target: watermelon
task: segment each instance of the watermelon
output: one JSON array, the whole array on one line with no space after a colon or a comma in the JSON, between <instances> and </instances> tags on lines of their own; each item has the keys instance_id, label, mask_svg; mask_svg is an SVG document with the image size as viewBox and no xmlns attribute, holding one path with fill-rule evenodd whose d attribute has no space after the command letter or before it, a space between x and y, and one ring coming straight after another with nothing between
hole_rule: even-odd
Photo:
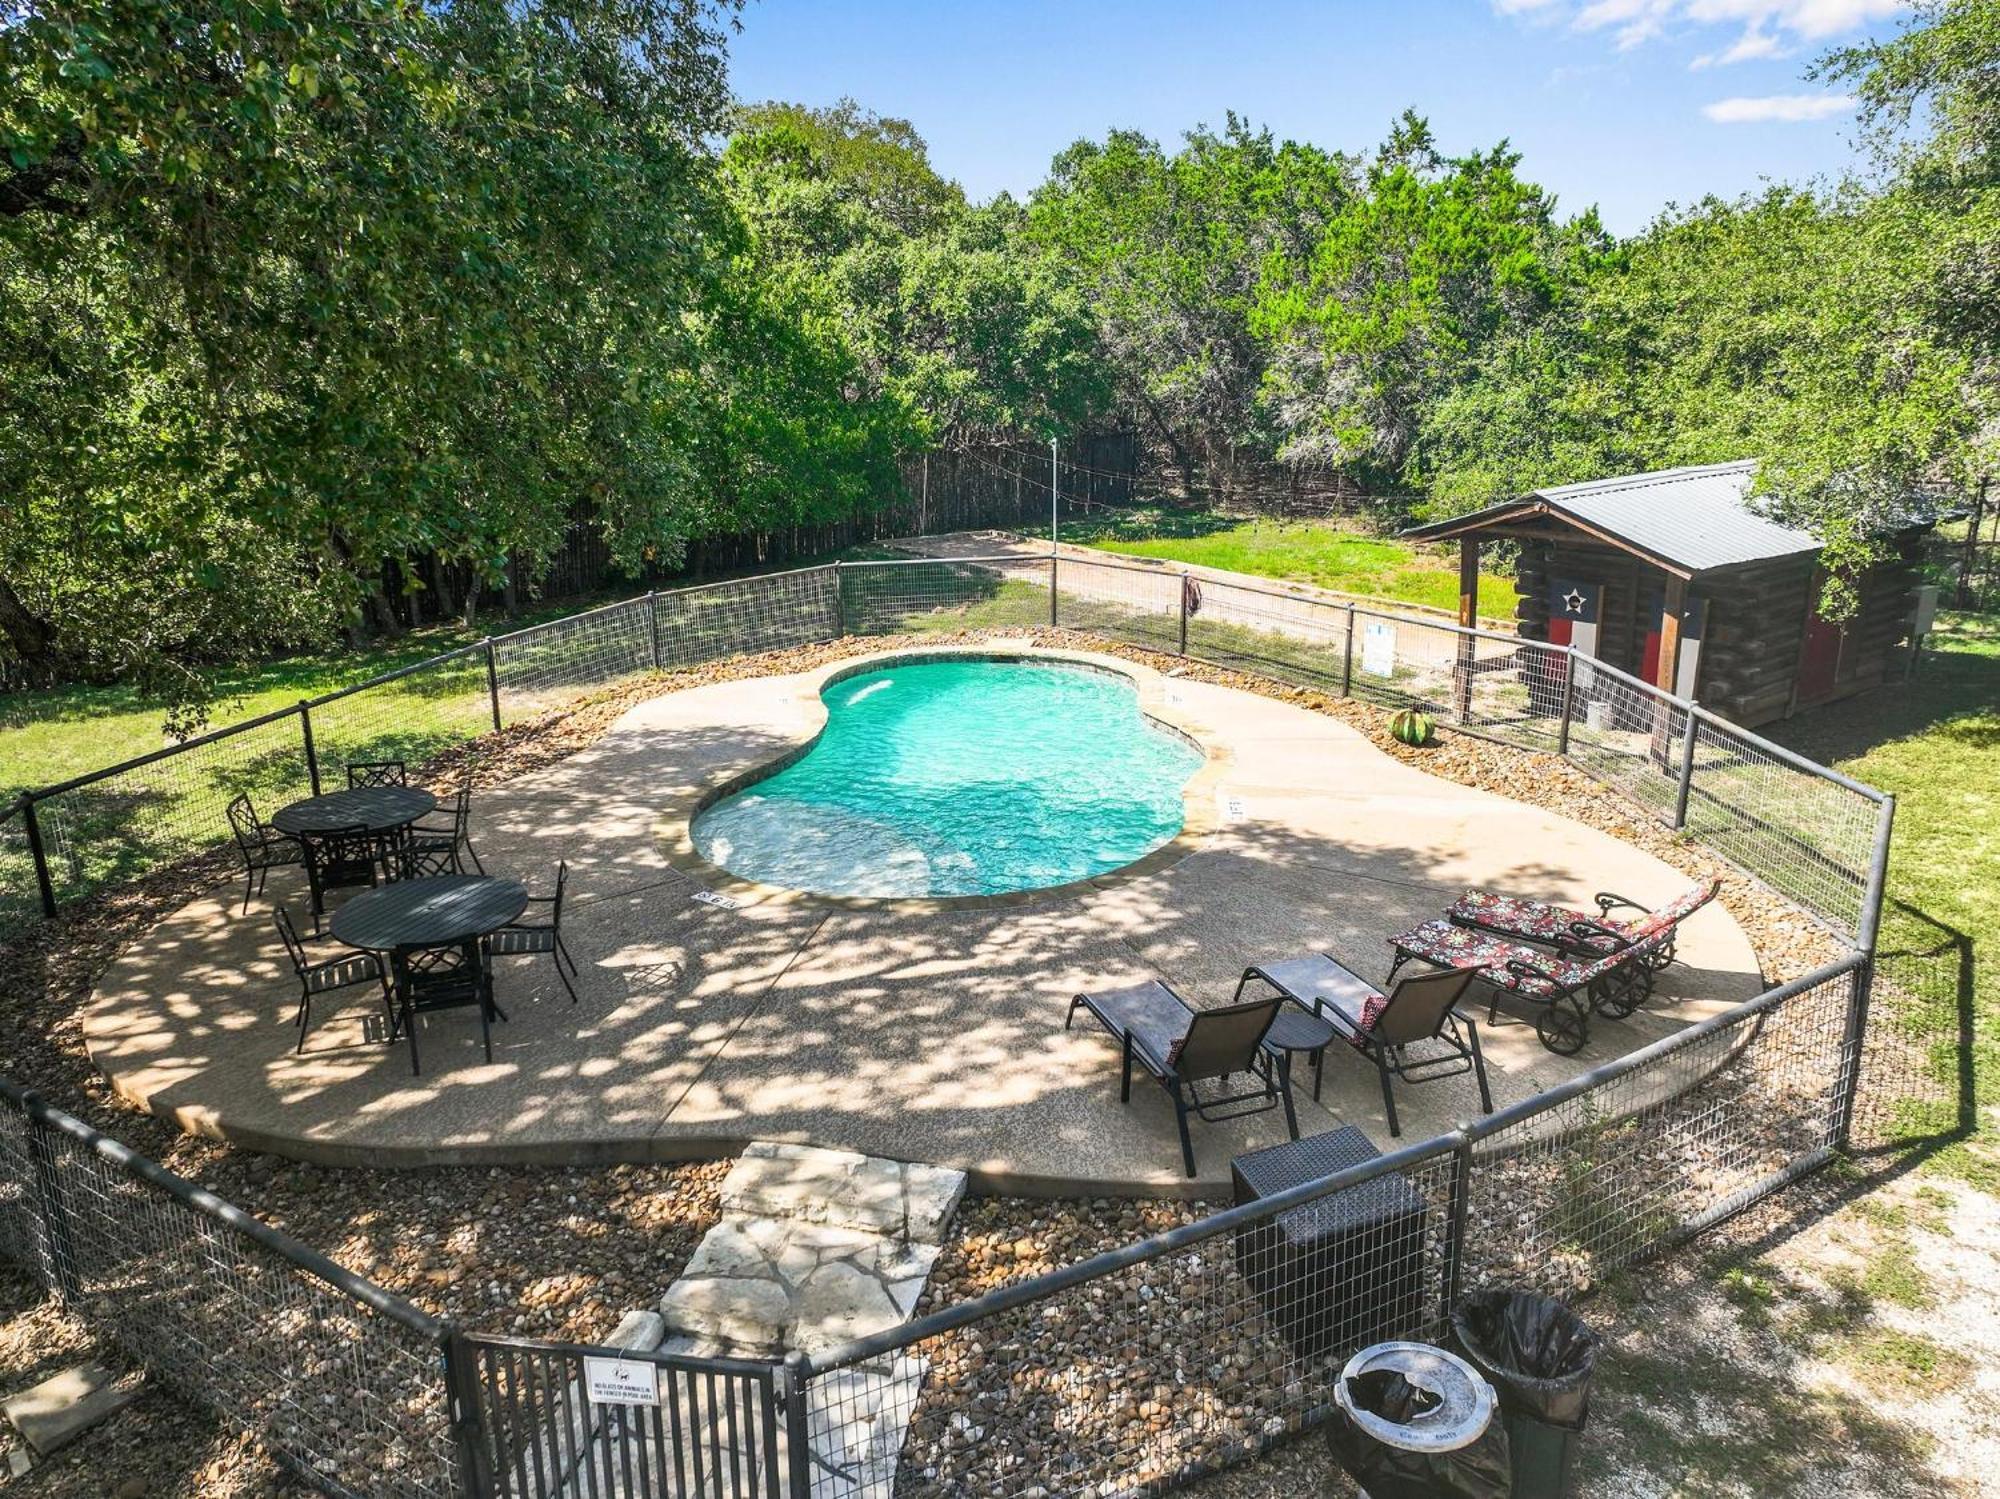
<instances>
[{"instance_id":1,"label":"watermelon","mask_svg":"<svg viewBox=\"0 0 2000 1499\"><path fill-rule=\"evenodd\" d=\"M1431 716L1419 709L1402 709L1392 715L1389 725L1390 734L1399 742L1414 747L1420 747L1431 743L1434 737L1435 723Z\"/></svg>"}]
</instances>

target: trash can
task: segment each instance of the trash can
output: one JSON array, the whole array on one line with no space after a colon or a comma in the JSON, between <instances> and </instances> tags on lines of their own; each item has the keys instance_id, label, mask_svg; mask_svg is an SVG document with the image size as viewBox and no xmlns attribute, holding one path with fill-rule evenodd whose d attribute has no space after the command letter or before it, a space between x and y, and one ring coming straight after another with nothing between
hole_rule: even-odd
<instances>
[{"instance_id":1,"label":"trash can","mask_svg":"<svg viewBox=\"0 0 2000 1499\"><path fill-rule=\"evenodd\" d=\"M1568 1306L1533 1292L1486 1291L1467 1296L1453 1314L1453 1332L1468 1360L1495 1385L1512 1453L1512 1499L1559 1499L1567 1493L1576 1443L1587 1419L1589 1393L1602 1340Z\"/></svg>"},{"instance_id":2,"label":"trash can","mask_svg":"<svg viewBox=\"0 0 2000 1499\"><path fill-rule=\"evenodd\" d=\"M1337 1463L1364 1491L1365 1499L1508 1499L1509 1462L1506 1429L1495 1420L1496 1392L1469 1363L1448 1352L1419 1342L1388 1342L1364 1349L1347 1363L1335 1387L1335 1409L1328 1426L1328 1445Z\"/></svg>"}]
</instances>

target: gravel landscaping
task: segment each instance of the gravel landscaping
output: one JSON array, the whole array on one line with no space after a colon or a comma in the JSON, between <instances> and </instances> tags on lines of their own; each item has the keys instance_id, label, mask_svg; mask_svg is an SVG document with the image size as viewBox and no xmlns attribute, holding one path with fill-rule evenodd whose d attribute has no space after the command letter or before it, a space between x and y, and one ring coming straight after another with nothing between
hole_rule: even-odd
<instances>
[{"instance_id":1,"label":"gravel landscaping","mask_svg":"<svg viewBox=\"0 0 2000 1499\"><path fill-rule=\"evenodd\" d=\"M76 1016L97 975L126 940L219 879L230 863L222 855L190 861L79 905L0 954L0 1073L35 1084L52 1100L431 1312L482 1330L581 1341L603 1338L627 1310L654 1300L718 1216L717 1190L728 1163L565 1169L366 1171L300 1166L184 1135L113 1100L83 1053ZM1296 1428L1306 1408L1297 1361L1259 1313L1221 1240L1038 1310L939 1341L903 1462L914 1493L1033 1492L1029 1474L1153 1476L1222 1459ZM1007 638L1126 656L1157 669L1276 697L1354 724L1384 751L1439 776L1547 808L1633 843L1693 877L1723 879L1722 899L1775 983L1839 956L1839 943L1774 895L1676 836L1566 762L1442 731L1438 744L1416 751L1388 739L1382 709L1064 631L1011 631ZM935 1266L921 1310L944 1306L1197 1218L1202 1204L988 1199L968 1200ZM629 683L519 725L432 765L440 776L473 753L480 784L496 784L575 754L642 699L702 683L796 671L905 644L942 645L981 636L848 639ZM217 1444L235 1448L207 1419L150 1390L117 1424L153 1435L135 1444L162 1473L177 1466L188 1494L247 1495L276 1480L266 1460L216 1463ZM1317 1441L1213 1481L1215 1494L1273 1493L1292 1463L1323 1470ZM1784 1093L1753 1069L1734 1068L1699 1108L1765 1110ZM1565 1183L1548 1158L1523 1157L1508 1202L1545 1201ZM1540 1257L1533 1268L1562 1291L1597 1280L1588 1254ZM1629 1164L1635 1180L1687 1180L1691 1161L1671 1149ZM1756 1160L1693 1161L1695 1169L1755 1174ZM1791 1141L1769 1138L1758 1157L1783 1160ZM7 1389L24 1382L10 1358L0 1370ZM1513 1273L1517 1266L1473 1266L1473 1275Z\"/></svg>"}]
</instances>

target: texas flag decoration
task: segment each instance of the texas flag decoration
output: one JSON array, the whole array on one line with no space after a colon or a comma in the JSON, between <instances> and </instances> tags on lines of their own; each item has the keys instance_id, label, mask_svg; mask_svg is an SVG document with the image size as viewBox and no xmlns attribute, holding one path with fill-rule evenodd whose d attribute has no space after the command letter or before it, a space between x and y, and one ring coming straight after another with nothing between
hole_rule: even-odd
<instances>
[{"instance_id":1,"label":"texas flag decoration","mask_svg":"<svg viewBox=\"0 0 2000 1499\"><path fill-rule=\"evenodd\" d=\"M1572 646L1581 654L1595 656L1601 607L1602 584L1553 577L1550 587L1550 621L1548 637L1551 644Z\"/></svg>"}]
</instances>

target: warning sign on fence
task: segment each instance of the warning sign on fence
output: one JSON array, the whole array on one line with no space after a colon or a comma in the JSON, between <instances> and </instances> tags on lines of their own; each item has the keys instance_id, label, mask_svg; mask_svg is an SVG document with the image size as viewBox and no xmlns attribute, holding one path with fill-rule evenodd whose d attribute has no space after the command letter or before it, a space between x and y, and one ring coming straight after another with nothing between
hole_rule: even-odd
<instances>
[{"instance_id":1,"label":"warning sign on fence","mask_svg":"<svg viewBox=\"0 0 2000 1499\"><path fill-rule=\"evenodd\" d=\"M658 1367L651 1362L599 1357L587 1357L583 1360L587 1396L592 1403L640 1406L656 1406L660 1404Z\"/></svg>"}]
</instances>

